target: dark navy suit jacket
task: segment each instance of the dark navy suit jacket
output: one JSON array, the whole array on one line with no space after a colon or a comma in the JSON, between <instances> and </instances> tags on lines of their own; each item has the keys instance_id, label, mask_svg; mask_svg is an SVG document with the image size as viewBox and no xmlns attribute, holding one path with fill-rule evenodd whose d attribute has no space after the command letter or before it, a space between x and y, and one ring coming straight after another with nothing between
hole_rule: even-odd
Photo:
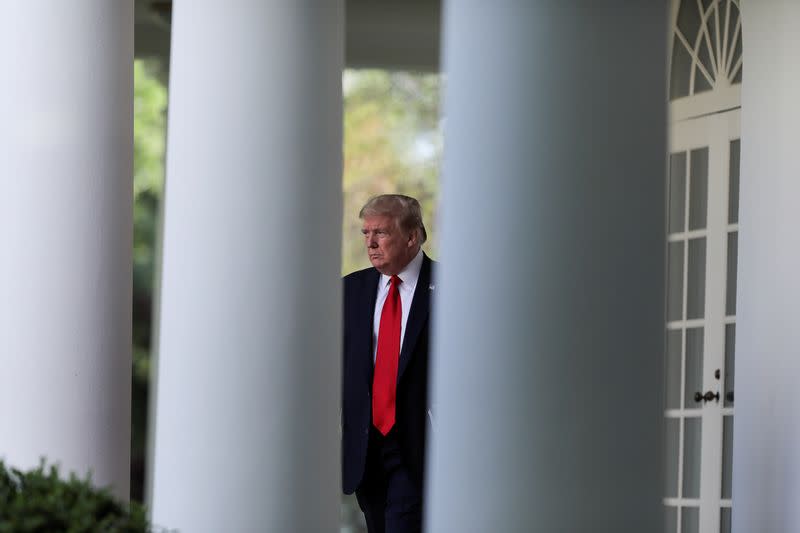
<instances>
[{"instance_id":1,"label":"dark navy suit jacket","mask_svg":"<svg viewBox=\"0 0 800 533\"><path fill-rule=\"evenodd\" d=\"M373 267L350 274L344 278L344 327L342 425L342 479L344 492L349 494L356 490L364 476L371 421L371 388L374 368L373 355L373 323L380 273ZM428 420L429 316L433 289L431 283L434 262L424 255L406 326L399 361L396 400L396 422L392 430L397 436L403 458L413 480L422 490L424 478L426 427Z\"/></svg>"}]
</instances>

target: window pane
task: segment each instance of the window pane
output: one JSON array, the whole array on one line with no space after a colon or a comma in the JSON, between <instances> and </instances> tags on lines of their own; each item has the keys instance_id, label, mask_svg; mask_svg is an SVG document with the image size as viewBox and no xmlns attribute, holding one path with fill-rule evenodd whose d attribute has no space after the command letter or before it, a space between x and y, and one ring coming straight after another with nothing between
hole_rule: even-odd
<instances>
[{"instance_id":1,"label":"window pane","mask_svg":"<svg viewBox=\"0 0 800 533\"><path fill-rule=\"evenodd\" d=\"M742 55L742 39L741 30L737 33L734 32L735 25L740 19L740 11L736 4L729 0L728 4L730 10L730 14L728 26L728 38L729 42L728 49L728 54L731 56L729 61L732 69ZM741 83L741 70L740 68L732 80L732 84ZM735 37L736 41L732 42Z\"/></svg>"},{"instance_id":2,"label":"window pane","mask_svg":"<svg viewBox=\"0 0 800 533\"><path fill-rule=\"evenodd\" d=\"M734 400L735 352L735 324L727 324L725 330L725 368L724 391L725 391L724 406L729 407L733 406Z\"/></svg>"},{"instance_id":3,"label":"window pane","mask_svg":"<svg viewBox=\"0 0 800 533\"><path fill-rule=\"evenodd\" d=\"M721 508L720 517L720 533L731 533L731 508Z\"/></svg>"},{"instance_id":4,"label":"window pane","mask_svg":"<svg viewBox=\"0 0 800 533\"><path fill-rule=\"evenodd\" d=\"M685 498L699 498L700 486L701 442L702 437L701 430L702 430L700 418L693 417L684 419L684 450L683 473L683 491L682 496Z\"/></svg>"},{"instance_id":5,"label":"window pane","mask_svg":"<svg viewBox=\"0 0 800 533\"><path fill-rule=\"evenodd\" d=\"M681 2L677 19L677 27L688 41L693 44L701 25L701 19L696 0L685 0Z\"/></svg>"},{"instance_id":6,"label":"window pane","mask_svg":"<svg viewBox=\"0 0 800 533\"><path fill-rule=\"evenodd\" d=\"M740 140L730 141L729 172L730 179L729 182L728 223L734 223L738 222L739 201L739 185L740 163Z\"/></svg>"},{"instance_id":7,"label":"window pane","mask_svg":"<svg viewBox=\"0 0 800 533\"><path fill-rule=\"evenodd\" d=\"M738 241L738 232L729 232L728 237L727 262L726 315L731 316L736 314L737 284Z\"/></svg>"},{"instance_id":8,"label":"window pane","mask_svg":"<svg viewBox=\"0 0 800 533\"><path fill-rule=\"evenodd\" d=\"M690 95L689 94L689 88L690 76L692 65L692 59L689 53L677 37L674 37L673 42L672 64L670 78L670 99L672 100Z\"/></svg>"},{"instance_id":9,"label":"window pane","mask_svg":"<svg viewBox=\"0 0 800 533\"><path fill-rule=\"evenodd\" d=\"M741 28L740 32L737 38L731 62L731 68L733 68L742 56L742 43ZM738 80L739 84L741 81L741 77ZM735 78L733 81L736 82Z\"/></svg>"},{"instance_id":10,"label":"window pane","mask_svg":"<svg viewBox=\"0 0 800 533\"><path fill-rule=\"evenodd\" d=\"M681 408L680 399L682 350L683 340L683 335L682 330L671 330L667 332L667 344L665 368L666 381L665 388L665 407L668 409L677 409Z\"/></svg>"},{"instance_id":11,"label":"window pane","mask_svg":"<svg viewBox=\"0 0 800 533\"><path fill-rule=\"evenodd\" d=\"M733 78L732 83L733 84L741 84L742 82L743 70L743 66L740 66Z\"/></svg>"},{"instance_id":12,"label":"window pane","mask_svg":"<svg viewBox=\"0 0 800 533\"><path fill-rule=\"evenodd\" d=\"M708 91L712 89L712 87L708 80L701 71L699 67L696 67L695 70L694 87L693 94L696 94Z\"/></svg>"},{"instance_id":13,"label":"window pane","mask_svg":"<svg viewBox=\"0 0 800 533\"><path fill-rule=\"evenodd\" d=\"M712 61L709 47L706 39L704 35L700 37L701 41L698 50L698 57L703 66L709 74L713 76L714 71L714 67Z\"/></svg>"},{"instance_id":14,"label":"window pane","mask_svg":"<svg viewBox=\"0 0 800 533\"><path fill-rule=\"evenodd\" d=\"M722 455L722 486L721 497L724 499L731 499L732 487L732 457L733 435L733 416L723 416L723 432Z\"/></svg>"},{"instance_id":15,"label":"window pane","mask_svg":"<svg viewBox=\"0 0 800 533\"><path fill-rule=\"evenodd\" d=\"M694 397L696 392L702 392L703 352L704 332L702 328L691 328L686 330L685 371L685 383L684 408L702 407L702 403L697 403Z\"/></svg>"},{"instance_id":16,"label":"window pane","mask_svg":"<svg viewBox=\"0 0 800 533\"><path fill-rule=\"evenodd\" d=\"M681 510L681 529L682 533L699 533L699 508L695 507L683 507Z\"/></svg>"},{"instance_id":17,"label":"window pane","mask_svg":"<svg viewBox=\"0 0 800 533\"><path fill-rule=\"evenodd\" d=\"M683 317L683 286L684 278L683 274L684 262L684 242L674 242L668 244L668 303L667 316L669 321L681 320Z\"/></svg>"},{"instance_id":18,"label":"window pane","mask_svg":"<svg viewBox=\"0 0 800 533\"><path fill-rule=\"evenodd\" d=\"M719 10L719 3L715 2L711 13L708 19L708 26L710 29L710 36L712 41L712 45L716 55L720 51L717 47L717 43L719 42L719 48L722 48L723 36L719 31L719 27L716 22L716 17L719 17L720 24L724 23L724 10Z\"/></svg>"},{"instance_id":19,"label":"window pane","mask_svg":"<svg viewBox=\"0 0 800 533\"><path fill-rule=\"evenodd\" d=\"M665 525L664 529L665 533L677 533L677 507L665 507Z\"/></svg>"},{"instance_id":20,"label":"window pane","mask_svg":"<svg viewBox=\"0 0 800 533\"><path fill-rule=\"evenodd\" d=\"M734 41L735 33L735 29L736 23L739 18L739 11L735 4L729 1L728 4L729 15L728 19L727 40L728 38L727 50L729 55L733 53L734 48L735 44Z\"/></svg>"},{"instance_id":21,"label":"window pane","mask_svg":"<svg viewBox=\"0 0 800 533\"><path fill-rule=\"evenodd\" d=\"M688 241L687 302L687 318L691 319L704 318L705 293L706 246L706 238L693 239Z\"/></svg>"},{"instance_id":22,"label":"window pane","mask_svg":"<svg viewBox=\"0 0 800 533\"><path fill-rule=\"evenodd\" d=\"M683 232L685 229L686 163L686 152L671 154L670 158L669 209L669 233Z\"/></svg>"},{"instance_id":23,"label":"window pane","mask_svg":"<svg viewBox=\"0 0 800 533\"><path fill-rule=\"evenodd\" d=\"M706 227L708 198L708 148L703 148L690 151L690 181L689 204L690 208L689 217L689 230L702 229Z\"/></svg>"},{"instance_id":24,"label":"window pane","mask_svg":"<svg viewBox=\"0 0 800 533\"><path fill-rule=\"evenodd\" d=\"M665 431L666 438L665 453L665 490L664 495L667 497L678 497L678 491L679 448L679 430L680 418L666 418L665 421L666 426Z\"/></svg>"}]
</instances>

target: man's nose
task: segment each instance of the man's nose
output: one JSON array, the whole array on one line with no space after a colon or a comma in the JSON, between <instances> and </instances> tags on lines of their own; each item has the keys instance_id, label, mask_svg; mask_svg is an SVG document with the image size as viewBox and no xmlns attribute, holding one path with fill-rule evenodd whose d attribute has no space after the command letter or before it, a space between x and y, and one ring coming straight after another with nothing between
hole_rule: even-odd
<instances>
[{"instance_id":1,"label":"man's nose","mask_svg":"<svg viewBox=\"0 0 800 533\"><path fill-rule=\"evenodd\" d=\"M367 245L369 248L373 248L377 247L377 239L373 236L368 236L367 239Z\"/></svg>"}]
</instances>

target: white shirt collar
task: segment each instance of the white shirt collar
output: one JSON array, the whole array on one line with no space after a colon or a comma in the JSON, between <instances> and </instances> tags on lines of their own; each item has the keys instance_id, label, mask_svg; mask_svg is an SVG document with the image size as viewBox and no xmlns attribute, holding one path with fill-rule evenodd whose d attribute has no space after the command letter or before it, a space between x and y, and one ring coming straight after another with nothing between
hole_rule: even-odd
<instances>
[{"instance_id":1,"label":"white shirt collar","mask_svg":"<svg viewBox=\"0 0 800 533\"><path fill-rule=\"evenodd\" d=\"M401 287L412 289L416 286L420 273L423 260L423 252L421 248L416 255L397 276L402 280ZM392 277L381 273L382 286L384 287L389 284Z\"/></svg>"}]
</instances>

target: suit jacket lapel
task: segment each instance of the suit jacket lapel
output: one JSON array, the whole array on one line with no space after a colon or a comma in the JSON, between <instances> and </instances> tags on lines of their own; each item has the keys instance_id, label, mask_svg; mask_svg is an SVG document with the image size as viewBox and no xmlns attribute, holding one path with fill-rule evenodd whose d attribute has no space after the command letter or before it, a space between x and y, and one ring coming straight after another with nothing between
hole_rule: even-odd
<instances>
[{"instance_id":1,"label":"suit jacket lapel","mask_svg":"<svg viewBox=\"0 0 800 533\"><path fill-rule=\"evenodd\" d=\"M415 290L409 315L407 320L404 338L400 354L398 373L398 383L408 364L419 336L428 319L430 298L431 265L431 261L427 256L423 254L423 260L419 276Z\"/></svg>"},{"instance_id":2,"label":"suit jacket lapel","mask_svg":"<svg viewBox=\"0 0 800 533\"><path fill-rule=\"evenodd\" d=\"M377 270L373 269L366 284L365 304L363 308L367 310L363 318L365 331L364 331L366 351L364 360L365 376L371 391L372 382L374 371L374 366L373 353L375 348L373 344L374 315L378 289L381 276Z\"/></svg>"}]
</instances>

